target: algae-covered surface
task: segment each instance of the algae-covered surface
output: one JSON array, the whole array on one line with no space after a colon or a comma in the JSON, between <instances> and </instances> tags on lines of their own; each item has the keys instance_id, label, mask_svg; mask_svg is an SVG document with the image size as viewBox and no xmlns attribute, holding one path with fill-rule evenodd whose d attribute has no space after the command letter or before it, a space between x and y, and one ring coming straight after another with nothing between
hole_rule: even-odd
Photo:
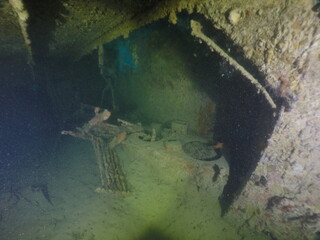
<instances>
[{"instance_id":1,"label":"algae-covered surface","mask_svg":"<svg viewBox=\"0 0 320 240\"><path fill-rule=\"evenodd\" d=\"M0 198L1 203L0 238L4 240L18 239L31 240L39 239L64 240L98 240L168 239L215 239L220 240L255 239L268 239L261 235L251 232L243 232L238 236L240 223L228 222L220 216L220 208L218 204L218 197L228 176L228 166L223 158L213 162L201 162L188 157L179 147L173 148L165 147L164 140L153 142L148 142L141 140L135 135L130 135L126 141L117 147L117 153L122 163L127 180L130 192L123 194L105 192L100 194L95 191L100 184L98 168L95 161L94 153L89 143L68 137L61 139L58 149L50 164L30 174L26 171L19 175L12 175L6 179L16 187L1 193ZM30 184L35 181L46 182L53 206L49 203L41 192L32 190ZM212 182L214 171L212 167L215 164L219 165L221 172L217 181ZM188 141L188 137L176 141Z\"/></svg>"}]
</instances>

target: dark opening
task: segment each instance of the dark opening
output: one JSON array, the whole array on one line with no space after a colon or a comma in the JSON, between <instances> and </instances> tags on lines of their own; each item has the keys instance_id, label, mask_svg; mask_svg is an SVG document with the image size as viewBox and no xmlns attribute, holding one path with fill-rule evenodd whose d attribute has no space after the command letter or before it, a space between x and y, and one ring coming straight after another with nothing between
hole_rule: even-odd
<instances>
[{"instance_id":1,"label":"dark opening","mask_svg":"<svg viewBox=\"0 0 320 240\"><path fill-rule=\"evenodd\" d=\"M237 70L216 52L211 52L209 48L190 35L190 19L196 19L203 24L205 33L211 38L251 73L264 85L263 76L254 65L244 58L240 49L219 30L212 28L201 16L181 14L177 25L170 24L165 20L156 22L133 32L128 39L118 39L104 45L105 56L104 79L99 75L97 52L84 58L75 65L80 96L84 102L110 109L115 105L114 114L130 121L141 121L146 124L159 120L147 112L147 108L139 108L141 95L147 94L148 89L167 88L179 92L179 83L170 80L163 79L160 75L159 69L153 69L151 55L158 54L159 50L168 52L161 56L169 59L175 54L182 58L184 66L179 66L186 69L192 80L193 87L205 93L217 106L214 113L214 122L208 125L213 128L200 133L206 135L212 143L219 141L225 144L225 155L230 167L230 173L228 181L220 197L220 201L223 215L227 212L235 197L239 194L257 165L262 152L267 145L267 141L272 131L277 118L275 110L271 108L263 95L258 93L257 89ZM134 75L143 72L149 71L150 83L139 81ZM115 99L111 98L110 90L105 84L106 79L113 84ZM168 71L175 75L174 69L178 70L178 65L170 69L163 69L163 74ZM137 64L134 54L141 56ZM92 78L100 79L93 84ZM165 102L162 107L166 109ZM141 84L138 88L135 84ZM144 86L150 84L150 88Z\"/></svg>"},{"instance_id":2,"label":"dark opening","mask_svg":"<svg viewBox=\"0 0 320 240\"><path fill-rule=\"evenodd\" d=\"M244 59L243 54L221 31L212 28L201 16L181 14L176 25L169 24L165 19L132 32L128 39L120 38L103 45L103 56L99 59L98 49L70 66L63 62L47 61L43 65L37 64L33 70L28 64L17 62L15 58L13 62L0 65L1 70L6 77L5 82L10 83L1 87L1 111L4 116L1 127L1 147L0 157L1 171L15 171L11 178L6 173L1 175L2 186L0 190L4 192L11 188L12 182L17 181L17 172L19 168L32 178L27 180L32 183L44 182L38 179L47 179L49 174L42 170L40 178L37 169L41 166L51 165L60 140L60 130L73 129L85 123L90 117L84 112L85 106L97 106L108 109L112 112L111 124L119 117L132 122L141 122L145 127L155 122L166 127L171 121L182 120L189 123L189 131L206 139L210 145L221 141L224 145L224 155L229 164L230 172L227 184L219 197L222 216L227 212L236 196L239 194L257 165L262 152L266 146L276 121L275 113L265 99L247 79L216 52L211 52L208 47L190 35L190 19L196 19L203 24L205 33L224 49L264 85L263 77L253 64ZM142 234L141 239L172 239L155 228L149 228ZM37 59L41 59L48 49L39 43L40 47L36 53ZM16 76L13 68L24 69ZM15 83L11 81L18 78L19 82ZM27 183L21 177L20 182ZM17 190L9 190L15 194Z\"/></svg>"}]
</instances>

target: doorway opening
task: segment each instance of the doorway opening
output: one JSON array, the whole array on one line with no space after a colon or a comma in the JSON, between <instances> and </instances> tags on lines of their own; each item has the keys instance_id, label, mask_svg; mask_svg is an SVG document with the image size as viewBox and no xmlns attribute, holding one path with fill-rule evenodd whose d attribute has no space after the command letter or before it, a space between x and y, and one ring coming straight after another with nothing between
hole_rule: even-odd
<instances>
[{"instance_id":1,"label":"doorway opening","mask_svg":"<svg viewBox=\"0 0 320 240\"><path fill-rule=\"evenodd\" d=\"M222 142L224 155L229 165L230 170L228 180L220 196L221 216L227 212L235 197L239 194L257 165L262 152L267 145L267 141L273 129L277 118L274 110L264 95L259 93L255 85L250 82L244 74L233 66L225 57L209 48L207 44L201 44L199 40L191 35L190 19L194 19L202 23L206 35L234 59L263 85L263 76L254 65L245 59L244 55L238 47L220 31L211 27L201 16L181 14L176 25L169 24L166 20L161 20L135 31L126 39L120 38L102 46L97 51L81 60L75 69L85 69L80 65L90 62L98 80L93 81L91 76L79 71L77 78L81 81L80 94L85 102L108 109L112 109L115 118L119 117L132 122L141 122L150 136L147 140L151 138L152 129L156 128L159 136L168 134L173 122L179 122L185 124L188 129L188 133L202 137L212 146ZM88 88L94 89L95 94L88 92Z\"/></svg>"}]
</instances>

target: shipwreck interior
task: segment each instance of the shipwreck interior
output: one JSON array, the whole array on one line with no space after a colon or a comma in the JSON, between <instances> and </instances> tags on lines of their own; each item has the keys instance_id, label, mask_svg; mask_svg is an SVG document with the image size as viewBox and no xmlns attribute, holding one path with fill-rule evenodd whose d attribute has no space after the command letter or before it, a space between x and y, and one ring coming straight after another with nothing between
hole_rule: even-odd
<instances>
[{"instance_id":1,"label":"shipwreck interior","mask_svg":"<svg viewBox=\"0 0 320 240\"><path fill-rule=\"evenodd\" d=\"M220 197L221 209L221 216L225 214L236 196L248 180L256 166L271 134L276 121L276 112L269 105L264 96L258 93L256 88L236 69L220 56L201 43L190 34L191 30L189 25L190 19L199 19L206 25L206 21L199 15L179 14L179 22L175 25L169 24L166 18L134 31L127 39L117 39L103 46L103 60L99 59L99 49L75 64L74 69L74 85L78 85L76 96L81 96L83 102L91 105L113 110L113 115L131 122L140 122L145 126L149 126L153 123L161 124L160 133L162 129L169 126L172 121L178 120L188 122L188 132L204 137L208 143L213 145L218 141L223 142L230 167L228 182ZM222 32L209 27L208 35L214 36L216 42L233 54L236 59L252 71L263 81L263 76L259 75L253 64L245 60L242 54ZM282 104L280 97L277 103Z\"/></svg>"},{"instance_id":2,"label":"shipwreck interior","mask_svg":"<svg viewBox=\"0 0 320 240\"><path fill-rule=\"evenodd\" d=\"M258 162L275 122L274 111L246 78L217 53L211 52L209 48L190 35L190 19L199 19L205 23L201 16L191 16L184 13L179 16L179 22L175 25L170 24L166 18L133 31L127 39L119 38L101 46L72 65L63 66L63 62L49 66L45 63L40 66L24 67L21 86L13 88L9 86L3 90L3 111L9 115L5 120L7 132L3 140L3 158L6 162L1 163L9 170L47 164L44 159L55 154L61 141L60 132L66 129L73 130L87 122L93 113L93 106L109 110L112 115L108 121L117 125L117 117L133 123L141 123L146 134L151 133L155 124L158 136L154 141L160 141L164 131L170 129L172 121L180 121L188 127L187 131L180 134L198 135L208 145L214 146L218 142L224 143L225 156L230 168L227 182L221 195L212 196L212 198L220 198L221 215L225 214L236 196L250 177ZM211 28L209 34L215 37L217 41L240 61L250 67L251 71L257 73L253 65L244 61L239 50L219 31ZM172 142L184 137L173 135L169 137ZM29 153L30 149L37 149L40 153ZM127 187L121 187L121 191L128 191ZM12 79L18 76L8 74ZM14 131L18 126L21 131Z\"/></svg>"},{"instance_id":3,"label":"shipwreck interior","mask_svg":"<svg viewBox=\"0 0 320 240\"><path fill-rule=\"evenodd\" d=\"M294 3L262 3L268 11L264 11L258 2L226 3L208 0L137 1L131 0L116 1L56 0L52 1L20 0L0 1L0 111L1 115L0 140L0 238L6 240L12 239L91 240L191 239L252 240L296 239L298 235L308 240L319 239L320 227L317 194L319 190L314 183L319 176L316 160L320 155L317 139L320 104L317 100L319 87L316 83L319 58L315 51L319 48L320 31L314 24L318 19L319 3L308 1L296 7ZM291 15L300 16L313 14L309 22L301 23L299 17L292 19ZM291 36L291 30L296 34L302 29L311 33Z\"/></svg>"}]
</instances>

